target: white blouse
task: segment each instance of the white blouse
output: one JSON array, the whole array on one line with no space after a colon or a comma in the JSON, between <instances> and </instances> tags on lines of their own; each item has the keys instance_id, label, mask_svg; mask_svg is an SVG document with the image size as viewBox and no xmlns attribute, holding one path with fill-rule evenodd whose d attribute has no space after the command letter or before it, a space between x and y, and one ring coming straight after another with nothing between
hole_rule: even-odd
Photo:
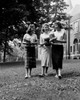
<instances>
[{"instance_id":1,"label":"white blouse","mask_svg":"<svg viewBox=\"0 0 80 100\"><path fill-rule=\"evenodd\" d=\"M31 42L32 43L34 43L37 39L37 35L35 34L30 35L26 33L23 38L24 43L26 39L27 40Z\"/></svg>"},{"instance_id":2,"label":"white blouse","mask_svg":"<svg viewBox=\"0 0 80 100\"><path fill-rule=\"evenodd\" d=\"M55 30L54 35L57 39L58 40L63 40L63 38L65 31L64 29L61 29L61 31L56 31Z\"/></svg>"},{"instance_id":3,"label":"white blouse","mask_svg":"<svg viewBox=\"0 0 80 100\"><path fill-rule=\"evenodd\" d=\"M50 33L50 39L55 37L58 41L57 43L55 40L54 44L61 45L63 45L63 43L66 43L65 39L64 35L65 37L65 30L63 29L60 30L62 31L56 31L52 30ZM60 43L60 41L61 41L61 42Z\"/></svg>"},{"instance_id":4,"label":"white blouse","mask_svg":"<svg viewBox=\"0 0 80 100\"><path fill-rule=\"evenodd\" d=\"M49 38L49 34L44 33L40 35L40 44L41 44L45 43L45 39L48 38Z\"/></svg>"}]
</instances>

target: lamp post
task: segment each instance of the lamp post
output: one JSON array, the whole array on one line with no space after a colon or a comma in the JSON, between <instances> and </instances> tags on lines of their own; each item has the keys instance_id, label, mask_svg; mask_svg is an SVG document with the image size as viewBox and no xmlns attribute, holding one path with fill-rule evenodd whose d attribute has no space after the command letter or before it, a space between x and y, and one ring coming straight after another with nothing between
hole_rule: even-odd
<instances>
[{"instance_id":1,"label":"lamp post","mask_svg":"<svg viewBox=\"0 0 80 100\"><path fill-rule=\"evenodd\" d=\"M71 19L70 15L68 21L68 27L69 25L68 30L68 36L67 39L68 37L67 41L68 51L68 59L70 59L70 17Z\"/></svg>"}]
</instances>

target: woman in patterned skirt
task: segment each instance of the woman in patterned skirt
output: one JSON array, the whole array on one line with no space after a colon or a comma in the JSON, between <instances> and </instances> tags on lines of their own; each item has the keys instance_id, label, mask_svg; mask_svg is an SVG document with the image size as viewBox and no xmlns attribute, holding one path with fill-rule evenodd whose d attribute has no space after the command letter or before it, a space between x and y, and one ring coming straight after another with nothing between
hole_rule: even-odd
<instances>
[{"instance_id":1,"label":"woman in patterned skirt","mask_svg":"<svg viewBox=\"0 0 80 100\"><path fill-rule=\"evenodd\" d=\"M30 25L27 32L26 33L23 38L23 42L25 46L25 63L26 73L25 78L31 77L31 74L32 68L36 68L36 57L35 50L35 46L37 43L37 35L35 33L35 28L34 24L30 24Z\"/></svg>"}]
</instances>

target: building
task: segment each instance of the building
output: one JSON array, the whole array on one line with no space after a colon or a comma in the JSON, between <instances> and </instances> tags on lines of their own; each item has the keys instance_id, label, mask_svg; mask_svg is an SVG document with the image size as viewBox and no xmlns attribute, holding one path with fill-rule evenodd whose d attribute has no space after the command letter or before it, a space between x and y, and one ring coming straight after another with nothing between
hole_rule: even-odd
<instances>
[{"instance_id":1,"label":"building","mask_svg":"<svg viewBox=\"0 0 80 100\"><path fill-rule=\"evenodd\" d=\"M78 56L79 58L80 50L80 5L76 5L70 12L70 15L73 16L70 21L70 25L72 26L72 30L70 32L70 54L74 56Z\"/></svg>"},{"instance_id":2,"label":"building","mask_svg":"<svg viewBox=\"0 0 80 100\"><path fill-rule=\"evenodd\" d=\"M69 16L73 16L72 17L69 22L69 23L72 27L72 29L71 30L67 32L67 38L66 51L65 49L66 53L65 52L66 56L71 56L68 58L72 57L70 58L76 58L74 57L79 58L80 58L79 55L80 57L80 5L75 5L77 6L73 7L72 6L71 0L66 0L66 2L69 6L66 11Z\"/></svg>"},{"instance_id":3,"label":"building","mask_svg":"<svg viewBox=\"0 0 80 100\"><path fill-rule=\"evenodd\" d=\"M77 6L73 7L72 6L71 0L67 0L67 2L66 2L69 6L67 10L66 11L68 14L69 15L73 17L70 19L70 23L69 23L72 27L72 29L71 29L69 34L69 30L67 33L67 43L68 44L64 45L64 54L67 59L70 55L70 58L80 58L80 5L75 5ZM38 54L39 55L40 54L40 50L37 51L39 51ZM39 57L40 59L40 56Z\"/></svg>"}]
</instances>

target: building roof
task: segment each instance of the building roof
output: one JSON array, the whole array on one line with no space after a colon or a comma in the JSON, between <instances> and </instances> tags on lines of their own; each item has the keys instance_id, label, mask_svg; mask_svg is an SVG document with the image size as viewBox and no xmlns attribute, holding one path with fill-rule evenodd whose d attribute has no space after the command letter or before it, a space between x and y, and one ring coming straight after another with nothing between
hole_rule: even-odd
<instances>
[{"instance_id":1,"label":"building roof","mask_svg":"<svg viewBox=\"0 0 80 100\"><path fill-rule=\"evenodd\" d=\"M76 6L71 9L68 13L69 14L72 16L74 16L80 13L80 5L77 4Z\"/></svg>"},{"instance_id":2,"label":"building roof","mask_svg":"<svg viewBox=\"0 0 80 100\"><path fill-rule=\"evenodd\" d=\"M79 19L80 19L80 13L79 13L75 15L71 18L70 22L73 22Z\"/></svg>"},{"instance_id":3,"label":"building roof","mask_svg":"<svg viewBox=\"0 0 80 100\"><path fill-rule=\"evenodd\" d=\"M72 4L71 0L65 0L66 4L68 5L66 10L65 8L64 11L64 12L68 13L73 7L72 8Z\"/></svg>"},{"instance_id":4,"label":"building roof","mask_svg":"<svg viewBox=\"0 0 80 100\"><path fill-rule=\"evenodd\" d=\"M68 13L68 14L72 16L71 21L72 22L78 20L76 19L80 19L80 5L78 3L76 6L71 9Z\"/></svg>"}]
</instances>

